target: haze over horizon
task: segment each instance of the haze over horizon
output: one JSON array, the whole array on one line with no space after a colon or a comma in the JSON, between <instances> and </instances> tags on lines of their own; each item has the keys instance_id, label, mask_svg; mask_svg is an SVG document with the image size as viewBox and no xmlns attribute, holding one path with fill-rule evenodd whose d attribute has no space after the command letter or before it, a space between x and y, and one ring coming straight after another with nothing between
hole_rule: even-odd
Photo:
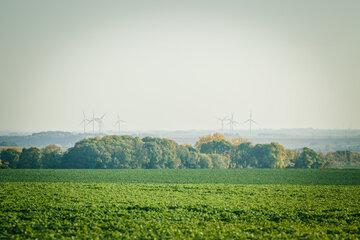
<instances>
[{"instance_id":1,"label":"haze over horizon","mask_svg":"<svg viewBox=\"0 0 360 240\"><path fill-rule=\"evenodd\" d=\"M159 130L220 129L220 124L215 118L234 113L238 122L246 121L251 108L261 128L279 128L360 129L360 13L360 0L338 1L334 0L294 1L269 0L237 1L233 0L215 1L85 1L5 0L0 3L0 131L29 132L52 130L81 131L82 110L86 112L89 118L93 110L97 116L106 113L104 130L115 129L116 114L128 122L123 130Z\"/></svg>"}]
</instances>

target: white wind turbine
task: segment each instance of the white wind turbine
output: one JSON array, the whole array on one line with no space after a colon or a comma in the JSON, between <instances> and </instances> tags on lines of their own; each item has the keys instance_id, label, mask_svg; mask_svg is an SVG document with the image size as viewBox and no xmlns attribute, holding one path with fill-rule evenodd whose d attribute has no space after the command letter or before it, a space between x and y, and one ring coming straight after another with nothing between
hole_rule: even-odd
<instances>
[{"instance_id":1,"label":"white wind turbine","mask_svg":"<svg viewBox=\"0 0 360 240\"><path fill-rule=\"evenodd\" d=\"M87 120L89 124L92 123L92 133L95 134L95 123L96 119L93 111L92 114L92 118Z\"/></svg>"},{"instance_id":2,"label":"white wind turbine","mask_svg":"<svg viewBox=\"0 0 360 240\"><path fill-rule=\"evenodd\" d=\"M105 114L104 114L100 117L94 118L94 122L95 120L98 124L99 129L99 133L100 135L102 130L103 124L103 120L105 116Z\"/></svg>"},{"instance_id":3,"label":"white wind turbine","mask_svg":"<svg viewBox=\"0 0 360 240\"><path fill-rule=\"evenodd\" d=\"M223 117L217 117L216 119L221 122L221 131L224 132L224 125L225 121L228 121L229 120L227 116Z\"/></svg>"},{"instance_id":4,"label":"white wind turbine","mask_svg":"<svg viewBox=\"0 0 360 240\"><path fill-rule=\"evenodd\" d=\"M247 118L247 120L243 122L243 124L248 123L249 123L249 134L251 138L252 135L252 125L253 123L259 125L256 121L253 120L252 116L252 112L250 109L250 115L248 120Z\"/></svg>"},{"instance_id":5,"label":"white wind turbine","mask_svg":"<svg viewBox=\"0 0 360 240\"><path fill-rule=\"evenodd\" d=\"M126 121L121 120L119 114L117 116L117 121L113 124L116 126L118 126L118 133L120 136L121 130L121 124L126 123Z\"/></svg>"},{"instance_id":6,"label":"white wind turbine","mask_svg":"<svg viewBox=\"0 0 360 240\"><path fill-rule=\"evenodd\" d=\"M234 118L234 114L232 113L230 118L226 119L228 120L228 124L230 128L230 131L233 132L234 130L234 126L239 124L239 122L235 121Z\"/></svg>"},{"instance_id":7,"label":"white wind turbine","mask_svg":"<svg viewBox=\"0 0 360 240\"><path fill-rule=\"evenodd\" d=\"M89 120L87 119L84 110L83 112L83 119L80 123L80 125L83 125L83 132L85 135L86 131L86 126Z\"/></svg>"}]
</instances>

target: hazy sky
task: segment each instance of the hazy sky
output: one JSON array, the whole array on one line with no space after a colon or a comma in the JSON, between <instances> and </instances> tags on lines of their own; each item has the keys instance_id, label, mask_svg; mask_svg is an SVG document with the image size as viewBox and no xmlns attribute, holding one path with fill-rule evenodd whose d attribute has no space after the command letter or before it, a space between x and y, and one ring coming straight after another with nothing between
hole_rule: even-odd
<instances>
[{"instance_id":1,"label":"hazy sky","mask_svg":"<svg viewBox=\"0 0 360 240\"><path fill-rule=\"evenodd\" d=\"M82 110L89 116L93 110L97 116L106 113L104 129L112 129L118 112L127 123L125 130L215 129L221 127L214 117L227 115L233 111L238 121L246 121L250 108L262 128L360 128L360 0L301 0L295 1L277 0L159 1L129 1L31 0L1 0L0 8L0 130L21 131L60 130L81 130Z\"/></svg>"}]
</instances>

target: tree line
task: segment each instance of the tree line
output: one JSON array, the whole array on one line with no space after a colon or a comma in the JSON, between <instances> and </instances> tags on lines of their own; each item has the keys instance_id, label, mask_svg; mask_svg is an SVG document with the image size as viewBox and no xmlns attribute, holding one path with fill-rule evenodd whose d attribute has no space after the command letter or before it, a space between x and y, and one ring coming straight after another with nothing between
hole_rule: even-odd
<instances>
[{"instance_id":1,"label":"tree line","mask_svg":"<svg viewBox=\"0 0 360 240\"><path fill-rule=\"evenodd\" d=\"M64 152L58 145L50 145L44 148L33 147L20 149L14 148L3 149L0 153L0 167L5 168L74 168L107 169L142 168L151 169L164 168L173 169L182 168L186 169L207 168L321 168L334 166L339 163L345 164L350 163L360 164L360 152L340 151L323 154L308 148L297 150L285 149L283 145L277 143L261 144L253 144L241 138L226 139L221 133L201 137L195 145L180 145L169 139L149 137L142 138L129 136L108 136L83 139Z\"/></svg>"}]
</instances>

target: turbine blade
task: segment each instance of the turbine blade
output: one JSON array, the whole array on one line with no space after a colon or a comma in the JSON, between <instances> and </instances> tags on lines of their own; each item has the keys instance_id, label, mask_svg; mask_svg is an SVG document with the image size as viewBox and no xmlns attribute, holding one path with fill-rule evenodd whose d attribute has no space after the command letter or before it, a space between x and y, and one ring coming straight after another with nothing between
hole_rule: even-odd
<instances>
[{"instance_id":1,"label":"turbine blade","mask_svg":"<svg viewBox=\"0 0 360 240\"><path fill-rule=\"evenodd\" d=\"M257 121L252 120L251 121L257 125L259 125L259 123L255 122Z\"/></svg>"}]
</instances>

